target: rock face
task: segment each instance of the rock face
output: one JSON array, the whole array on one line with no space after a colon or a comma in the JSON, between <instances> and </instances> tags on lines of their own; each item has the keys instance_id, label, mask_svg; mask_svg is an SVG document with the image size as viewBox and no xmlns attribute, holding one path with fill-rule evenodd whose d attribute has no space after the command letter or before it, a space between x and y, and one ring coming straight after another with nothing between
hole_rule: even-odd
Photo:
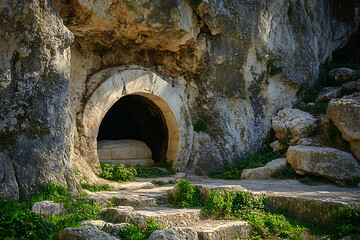
<instances>
[{"instance_id":1,"label":"rock face","mask_svg":"<svg viewBox=\"0 0 360 240\"><path fill-rule=\"evenodd\" d=\"M268 179L272 177L277 171L278 170L286 166L286 159L284 158L280 158L272 161L268 163L263 167L256 168L250 169L246 169L242 172L241 177L241 179Z\"/></svg>"},{"instance_id":2,"label":"rock face","mask_svg":"<svg viewBox=\"0 0 360 240\"><path fill-rule=\"evenodd\" d=\"M353 156L349 153L345 152L332 148L326 148L307 146L293 146L288 149L286 157L287 161L296 172L301 175L308 174L325 177L331 180L348 180L355 177L360 177L360 165Z\"/></svg>"},{"instance_id":3,"label":"rock face","mask_svg":"<svg viewBox=\"0 0 360 240\"><path fill-rule=\"evenodd\" d=\"M346 140L350 142L350 147L353 154L360 162L360 92L352 94L339 99L334 99L330 101L327 109L326 118L331 120L339 130L342 134L342 137Z\"/></svg>"},{"instance_id":4,"label":"rock face","mask_svg":"<svg viewBox=\"0 0 360 240\"><path fill-rule=\"evenodd\" d=\"M73 239L82 240L119 240L118 238L114 237L109 234L92 227L82 227L78 228L66 228L59 233L59 240L75 240Z\"/></svg>"},{"instance_id":5,"label":"rock face","mask_svg":"<svg viewBox=\"0 0 360 240\"><path fill-rule=\"evenodd\" d=\"M42 202L38 202L34 203L30 210L34 211L36 213L44 215L63 215L67 213L66 209L60 204L59 203L55 203L52 201L40 201Z\"/></svg>"},{"instance_id":6,"label":"rock face","mask_svg":"<svg viewBox=\"0 0 360 240\"><path fill-rule=\"evenodd\" d=\"M343 19L343 14L337 14L332 0L286 1L266 0L244 1L230 0L226 2L219 0L203 1L195 12L185 0L104 1L86 0L31 0L25 2L18 1L3 1L0 7L1 28L0 33L0 92L1 96L0 107L0 151L10 157L18 188L11 182L5 184L19 189L19 196L24 197L30 194L38 183L50 180L76 189L76 185L72 166L84 173L91 183L96 181L99 162L96 152L96 135L102 119L112 104L124 96L131 95L143 96L156 105L166 120L168 135L167 160L174 160L174 167L178 170L192 169L198 172L206 173L233 161L241 155L255 151L268 136L271 126L271 117L280 109L291 106L300 87L311 83L317 78L319 65L331 55L334 50L345 43L359 24L353 1L344 4L347 18ZM194 134L192 125L201 119L207 127L206 131ZM121 78L120 71L130 70L132 78ZM51 5L58 10L58 15Z\"/></svg>"},{"instance_id":7,"label":"rock face","mask_svg":"<svg viewBox=\"0 0 360 240\"><path fill-rule=\"evenodd\" d=\"M151 234L148 239L149 240L196 240L198 239L198 235L196 231L192 228L183 228L177 227L175 228L163 230L157 230L152 233Z\"/></svg>"},{"instance_id":8,"label":"rock face","mask_svg":"<svg viewBox=\"0 0 360 240\"><path fill-rule=\"evenodd\" d=\"M136 140L128 139L124 139L122 140L118 140L114 141L112 140L108 140L98 141L97 148L99 159L100 162L105 163L123 164L129 167L133 167L137 165L150 166L154 164L154 162L152 159L152 154L150 149L144 142Z\"/></svg>"},{"instance_id":9,"label":"rock face","mask_svg":"<svg viewBox=\"0 0 360 240\"><path fill-rule=\"evenodd\" d=\"M70 111L69 92L70 68L70 46L73 41L73 35L63 24L62 20L54 8L45 1L31 0L26 2L20 1L3 1L0 5L0 16L1 22L0 37L0 142L1 162L7 171L1 185L1 197L23 198L33 193L39 183L50 181L68 186L71 190L75 190L77 185L72 167L73 135L74 121ZM6 187L12 191L3 194L3 187Z\"/></svg>"},{"instance_id":10,"label":"rock face","mask_svg":"<svg viewBox=\"0 0 360 240\"><path fill-rule=\"evenodd\" d=\"M285 109L278 112L276 116L272 118L272 127L276 133L276 137L280 139L284 139L291 136L293 141L296 141L302 138L305 138L312 134L318 127L318 120L314 118L311 114L301 111L297 109Z\"/></svg>"}]
</instances>

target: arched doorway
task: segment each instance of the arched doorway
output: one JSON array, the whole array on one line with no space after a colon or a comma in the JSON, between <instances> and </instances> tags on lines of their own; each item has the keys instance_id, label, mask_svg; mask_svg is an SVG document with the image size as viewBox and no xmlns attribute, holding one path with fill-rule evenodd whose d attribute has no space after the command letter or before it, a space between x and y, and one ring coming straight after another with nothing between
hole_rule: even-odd
<instances>
[{"instance_id":1,"label":"arched doorway","mask_svg":"<svg viewBox=\"0 0 360 240\"><path fill-rule=\"evenodd\" d=\"M92 76L88 82L88 86L92 87L85 99L85 105L81 115L81 140L78 142L86 142L85 150L86 154L85 158L87 162L94 169L100 163L97 154L97 139L116 138L120 139L129 137L135 139L139 139L147 143L153 152L156 163L166 156L167 161L173 161L173 167L178 170L183 170L187 165L192 150L193 140L193 129L188 109L180 94L165 80L150 70L144 69L131 69L123 67L118 67L103 70ZM118 111L124 113L117 119L130 127L126 130L122 128L123 131L116 136L112 136L111 129L116 122L111 120ZM155 132L158 133L156 137L153 136ZM108 130L104 126L108 124ZM122 116L127 116L121 120Z\"/></svg>"}]
</instances>

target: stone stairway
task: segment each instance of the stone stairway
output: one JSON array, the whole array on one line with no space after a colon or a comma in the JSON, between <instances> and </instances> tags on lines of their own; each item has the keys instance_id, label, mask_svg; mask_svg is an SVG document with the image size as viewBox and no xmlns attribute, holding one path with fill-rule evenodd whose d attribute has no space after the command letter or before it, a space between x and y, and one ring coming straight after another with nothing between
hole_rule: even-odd
<instances>
[{"instance_id":1,"label":"stone stairway","mask_svg":"<svg viewBox=\"0 0 360 240\"><path fill-rule=\"evenodd\" d=\"M198 239L245 239L251 236L251 229L248 223L242 221L206 219L201 214L200 209L179 209L163 207L157 207L157 199L165 196L169 190L173 189L174 185L167 185L159 187L151 186L150 180L146 180L138 179L138 182L133 182L130 188L123 188L124 184L117 186L118 190L93 193L89 192L90 197L103 204L104 207L108 206L108 214L103 214L104 220L111 222L113 227L123 223L139 224L144 223L144 221L152 219L164 226L174 228L192 229L196 231ZM310 186L302 184L295 180L234 180L230 181L213 179L196 176L186 176L190 181L201 188L203 192L210 192L214 187L226 191L248 191L256 195L263 194L268 195L270 202L270 206L274 209L281 207L287 209L289 214L299 219L319 225L325 225L329 223L332 211L348 203L360 203L360 188L346 188L327 184L316 186ZM157 179L167 182L169 178ZM109 202L111 202L111 207L109 207Z\"/></svg>"}]
</instances>

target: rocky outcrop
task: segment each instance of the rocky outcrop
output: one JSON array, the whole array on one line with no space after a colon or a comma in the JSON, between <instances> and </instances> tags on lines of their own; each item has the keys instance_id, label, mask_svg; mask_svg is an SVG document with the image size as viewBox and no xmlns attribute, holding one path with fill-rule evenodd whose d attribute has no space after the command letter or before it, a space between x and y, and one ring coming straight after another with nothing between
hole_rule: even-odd
<instances>
[{"instance_id":1,"label":"rocky outcrop","mask_svg":"<svg viewBox=\"0 0 360 240\"><path fill-rule=\"evenodd\" d=\"M47 1L32 0L28 1L3 1L0 5L0 17L1 21L0 36L0 147L2 159L6 159L6 169L10 169L5 176L5 182L1 183L1 187L6 186L13 190L0 197L22 198L33 194L38 184L50 181L68 186L70 190L75 190L77 185L72 167L73 135L74 122L69 105L70 55L70 46L73 41L73 35L63 24L62 20L54 8Z\"/></svg>"},{"instance_id":2,"label":"rocky outcrop","mask_svg":"<svg viewBox=\"0 0 360 240\"><path fill-rule=\"evenodd\" d=\"M59 233L59 240L75 240L73 239L82 240L119 240L118 238L114 237L109 234L95 228L89 227L80 227L78 228L66 228Z\"/></svg>"},{"instance_id":3,"label":"rocky outcrop","mask_svg":"<svg viewBox=\"0 0 360 240\"><path fill-rule=\"evenodd\" d=\"M307 146L293 146L288 149L286 156L287 161L296 172L296 173L301 175L308 174L325 177L331 180L349 180L352 178L360 177L360 165L353 156L349 153L341 151L337 149L331 148L326 148Z\"/></svg>"},{"instance_id":4,"label":"rocky outcrop","mask_svg":"<svg viewBox=\"0 0 360 240\"><path fill-rule=\"evenodd\" d=\"M332 122L338 129L342 133L342 137L346 140L350 142L350 147L353 154L360 162L360 99L360 92L356 93L343 97L340 99L334 99L330 101L327 110L326 114L326 118L332 121Z\"/></svg>"},{"instance_id":5,"label":"rocky outcrop","mask_svg":"<svg viewBox=\"0 0 360 240\"><path fill-rule=\"evenodd\" d=\"M272 126L278 139L283 139L291 137L292 141L296 141L302 138L306 138L316 131L319 126L318 124L318 120L308 113L301 111L297 109L285 109L278 112L276 116L272 118Z\"/></svg>"},{"instance_id":6,"label":"rocky outcrop","mask_svg":"<svg viewBox=\"0 0 360 240\"><path fill-rule=\"evenodd\" d=\"M256 168L250 169L246 169L242 172L241 177L241 179L268 179L272 177L276 174L278 170L286 166L286 159L284 158L280 158L272 161L268 163L263 167Z\"/></svg>"},{"instance_id":7,"label":"rocky outcrop","mask_svg":"<svg viewBox=\"0 0 360 240\"><path fill-rule=\"evenodd\" d=\"M181 240L196 240L198 239L198 235L196 231L192 228L184 228L178 227L176 228L169 229L163 230L157 230L152 233L151 234L148 239L149 240L160 240L164 239Z\"/></svg>"},{"instance_id":8,"label":"rocky outcrop","mask_svg":"<svg viewBox=\"0 0 360 240\"><path fill-rule=\"evenodd\" d=\"M55 203L52 201L42 201L40 202L36 202L32 205L31 210L32 211L39 214L46 215L53 215L57 216L59 215L63 215L67 213L66 209L60 204L59 203Z\"/></svg>"},{"instance_id":9,"label":"rocky outcrop","mask_svg":"<svg viewBox=\"0 0 360 240\"><path fill-rule=\"evenodd\" d=\"M317 98L316 97L316 102L325 102L335 98L341 93L342 89L342 87L325 87L319 94Z\"/></svg>"}]
</instances>

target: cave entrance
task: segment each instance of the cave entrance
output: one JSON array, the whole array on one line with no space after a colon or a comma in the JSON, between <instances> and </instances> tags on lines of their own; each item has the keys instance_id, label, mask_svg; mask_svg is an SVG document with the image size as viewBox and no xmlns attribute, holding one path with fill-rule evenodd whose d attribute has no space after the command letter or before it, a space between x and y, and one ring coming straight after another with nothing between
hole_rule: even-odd
<instances>
[{"instance_id":1,"label":"cave entrance","mask_svg":"<svg viewBox=\"0 0 360 240\"><path fill-rule=\"evenodd\" d=\"M121 97L107 112L100 125L97 140L100 143L114 143L115 141L103 141L106 140L127 140L125 141L117 141L119 143L118 147L124 146L129 157L140 158L148 158L144 145L132 140L137 140L146 144L148 148L150 148L152 154L151 158L156 162L160 162L161 160L165 159L168 146L168 130L165 117L160 108L151 100L147 97L134 94ZM133 153L130 151L135 151L139 153ZM123 150L121 154L125 154Z\"/></svg>"}]
</instances>

